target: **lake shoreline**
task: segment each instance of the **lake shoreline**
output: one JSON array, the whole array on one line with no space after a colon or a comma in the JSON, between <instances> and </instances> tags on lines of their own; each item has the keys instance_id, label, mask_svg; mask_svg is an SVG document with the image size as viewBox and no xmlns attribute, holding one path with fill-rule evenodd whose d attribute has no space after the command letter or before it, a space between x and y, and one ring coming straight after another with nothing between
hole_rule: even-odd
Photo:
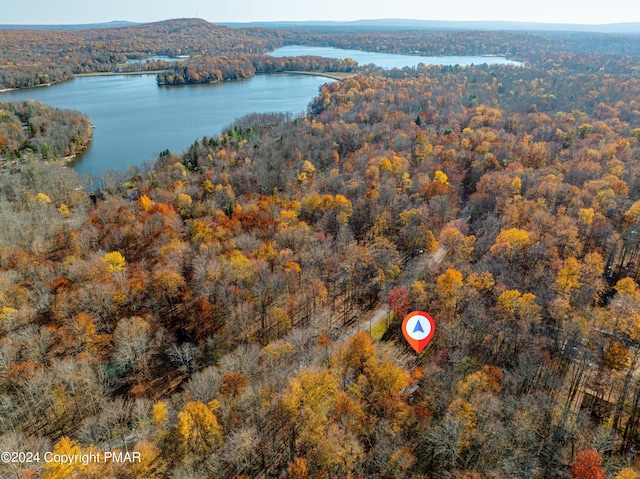
<instances>
[{"instance_id":1,"label":"lake shoreline","mask_svg":"<svg viewBox=\"0 0 640 479\"><path fill-rule=\"evenodd\" d=\"M107 76L130 75L154 75L171 71L170 70L163 70L146 71L126 72L97 72L76 74L75 73L74 77L86 77Z\"/></svg>"},{"instance_id":2,"label":"lake shoreline","mask_svg":"<svg viewBox=\"0 0 640 479\"><path fill-rule=\"evenodd\" d=\"M290 74L309 75L314 76L325 77L336 80L342 80L353 77L359 74L356 72L330 72L308 71L284 71L280 72L274 72L271 74Z\"/></svg>"},{"instance_id":3,"label":"lake shoreline","mask_svg":"<svg viewBox=\"0 0 640 479\"><path fill-rule=\"evenodd\" d=\"M75 74L72 78L60 81L23 88L12 88L0 89L0 94L7 92L18 91L24 91L32 89L51 86L71 81L75 78L109 76L116 76L155 75L168 72L171 70L164 70L129 72L96 72ZM308 71L281 71L283 72L259 73L253 76L278 74L305 75L324 77L339 81L356 76L357 72L330 72ZM219 82L208 82L208 84L214 84L225 83L231 81L239 81L237 80L226 80ZM182 85L169 85L159 84L159 86L184 86ZM203 84L205 83L193 83L193 85ZM185 85L191 85L191 83L185 83Z\"/></svg>"},{"instance_id":4,"label":"lake shoreline","mask_svg":"<svg viewBox=\"0 0 640 479\"><path fill-rule=\"evenodd\" d=\"M80 173L90 173L97 177L107 170L125 171L131 166L139 166L156 159L160 151L167 150L178 152L184 151L198 138L215 137L236 120L251 113L266 114L280 112L294 115L305 112L324 84L334 81L346 81L360 72L304 71L298 69L259 73L247 79L218 82L214 85L204 84L187 84L178 88L159 88L156 80L159 70L128 72L103 71L78 74L57 84L55 88L19 89L2 93L0 100L7 101L34 99L58 108L76 109L87 115L97 127L92 137L91 146L76 154L76 158L68 157L61 160ZM457 63L489 61L489 58L455 57ZM416 57L399 59L413 64Z\"/></svg>"},{"instance_id":5,"label":"lake shoreline","mask_svg":"<svg viewBox=\"0 0 640 479\"><path fill-rule=\"evenodd\" d=\"M124 72L97 72L73 74L73 76L69 78L58 81L55 81L38 85L16 88L8 88L0 89L0 95L8 92L25 91L58 85L71 81L76 78L85 77L128 75L153 75L170 71L168 70L158 70L156 71Z\"/></svg>"},{"instance_id":6,"label":"lake shoreline","mask_svg":"<svg viewBox=\"0 0 640 479\"><path fill-rule=\"evenodd\" d=\"M0 94L8 92L19 91L30 90L38 88L51 87L51 86L60 84L68 81L71 79L66 79L64 80L51 82L32 86L21 88L10 88L0 89Z\"/></svg>"},{"instance_id":7,"label":"lake shoreline","mask_svg":"<svg viewBox=\"0 0 640 479\"><path fill-rule=\"evenodd\" d=\"M159 88L153 75L108 75L83 77L47 89L12 91L0 95L0 101L21 101L25 99L35 99L56 108L76 109L88 116L96 127L89 147L75 158L66 158L70 167L81 173L90 173L97 177L107 170L127 171L131 165L140 166L147 162L154 162L160 151L182 152L198 139L204 137L216 137L235 119L254 112L268 114L274 112L296 114L304 112L323 84L335 80L307 75L258 75L243 81L231 81L213 85L190 85L180 88Z\"/></svg>"},{"instance_id":8,"label":"lake shoreline","mask_svg":"<svg viewBox=\"0 0 640 479\"><path fill-rule=\"evenodd\" d=\"M275 72L263 73L255 73L254 75L244 78L226 79L228 80L201 82L187 82L180 84L157 83L159 87L179 87L203 85L219 85L227 83L240 82L249 80L252 78L260 76L279 75L304 75L322 77L339 81L356 76L358 72L332 72L310 71L273 71Z\"/></svg>"},{"instance_id":9,"label":"lake shoreline","mask_svg":"<svg viewBox=\"0 0 640 479\"><path fill-rule=\"evenodd\" d=\"M46 165L57 165L61 167L69 167L87 151L92 141L93 133L92 133L87 141L75 149L71 155L46 159L30 157L26 158L0 158L0 177L19 172L24 165L31 161L39 162Z\"/></svg>"}]
</instances>

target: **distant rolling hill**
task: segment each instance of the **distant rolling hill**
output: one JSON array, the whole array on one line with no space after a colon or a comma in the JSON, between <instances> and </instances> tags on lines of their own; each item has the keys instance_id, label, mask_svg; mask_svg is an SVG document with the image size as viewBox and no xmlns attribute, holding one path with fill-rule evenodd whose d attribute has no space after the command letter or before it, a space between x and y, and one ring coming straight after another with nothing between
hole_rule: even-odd
<instances>
[{"instance_id":1,"label":"distant rolling hill","mask_svg":"<svg viewBox=\"0 0 640 479\"><path fill-rule=\"evenodd\" d=\"M495 31L534 31L557 32L575 32L621 34L640 34L640 23L586 24L567 24L501 21L451 21L400 19L374 19L370 20L344 21L280 21L258 22L214 22L220 25L236 28L257 27L274 29L285 28L304 28L340 30L397 30L416 29L439 30L472 30ZM110 21L112 22L85 24L37 25L0 24L0 29L77 30L86 30L100 28L114 28L140 25L141 23L125 21Z\"/></svg>"},{"instance_id":2,"label":"distant rolling hill","mask_svg":"<svg viewBox=\"0 0 640 479\"><path fill-rule=\"evenodd\" d=\"M621 23L594 25L578 24L564 24L504 21L449 21L398 19L379 19L377 20L362 20L345 22L329 21L286 21L278 22L220 23L232 27L296 28L346 28L369 29L420 29L447 30L534 31L569 32L610 33L640 34L640 23Z\"/></svg>"},{"instance_id":3,"label":"distant rolling hill","mask_svg":"<svg viewBox=\"0 0 640 479\"><path fill-rule=\"evenodd\" d=\"M9 30L14 30L18 29L21 30L25 29L38 30L86 30L100 28L114 28L138 25L138 23L126 21L110 21L112 22L85 24L71 24L49 25L42 25L36 24L30 25L4 24L0 24L0 29Z\"/></svg>"}]
</instances>

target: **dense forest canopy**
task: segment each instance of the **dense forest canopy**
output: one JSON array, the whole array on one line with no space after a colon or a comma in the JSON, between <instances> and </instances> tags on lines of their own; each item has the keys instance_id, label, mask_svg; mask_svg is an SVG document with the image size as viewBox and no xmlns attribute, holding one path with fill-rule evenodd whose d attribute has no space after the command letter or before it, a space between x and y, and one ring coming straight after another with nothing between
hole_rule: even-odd
<instances>
[{"instance_id":1,"label":"dense forest canopy","mask_svg":"<svg viewBox=\"0 0 640 479\"><path fill-rule=\"evenodd\" d=\"M616 59L640 54L640 45L636 35L609 35L590 33L540 33L416 30L375 31L369 28L335 32L331 29L311 28L268 29L262 28L233 28L209 23L201 19L179 19L124 27L65 31L0 29L0 88L23 88L67 80L77 74L119 72L159 71L171 70L168 74L161 73L160 84L182 83L175 79L181 75L187 84L241 78L272 70L259 68L266 61L256 56L284 45L307 44L359 49L375 52L400 53L419 53L425 55L506 55L511 58L541 65L550 61L566 61L565 55L559 57L553 53L581 54L589 64L588 68L598 68L605 54ZM127 59L143 59L154 55L189 56L186 67L198 76L185 74L181 65L161 60L152 60L140 63L127 63ZM345 71L325 63L336 65L334 61L302 63L298 60L289 59L305 69L320 71Z\"/></svg>"},{"instance_id":2,"label":"dense forest canopy","mask_svg":"<svg viewBox=\"0 0 640 479\"><path fill-rule=\"evenodd\" d=\"M89 118L76 111L53 108L41 103L30 100L22 102L0 102L0 164L15 158L29 158L50 160L73 156L84 148L91 138L92 134L91 124Z\"/></svg>"},{"instance_id":3,"label":"dense forest canopy","mask_svg":"<svg viewBox=\"0 0 640 479\"><path fill-rule=\"evenodd\" d=\"M116 449L140 452L142 461L131 464L0 464L2 474L42 477L238 478L253 477L320 478L639 477L636 452L640 442L640 383L637 372L640 349L640 257L640 75L637 56L621 51L619 36L591 52L571 51L572 39L500 33L436 33L392 32L385 36L367 32L371 40L397 52L436 37L446 51L515 53L527 66L425 66L387 71L369 67L351 78L323 86L304 117L252 114L238 120L220 135L198 139L183 153L162 152L154 167L89 197L75 172L34 162L0 182L0 449L83 453ZM417 357L402 339L399 325L408 310L428 310L438 324L432 343ZM351 47L366 48L364 36L340 39Z\"/></svg>"},{"instance_id":4,"label":"dense forest canopy","mask_svg":"<svg viewBox=\"0 0 640 479\"><path fill-rule=\"evenodd\" d=\"M175 85L205 83L214 83L222 81L243 79L251 77L257 74L263 74L298 71L330 73L350 73L357 70L357 62L351 59L331 59L313 56L291 57L275 57L264 55L235 55L231 56L201 57L190 59L186 62L173 64L167 71L158 74L157 81L159 85Z\"/></svg>"},{"instance_id":5,"label":"dense forest canopy","mask_svg":"<svg viewBox=\"0 0 640 479\"><path fill-rule=\"evenodd\" d=\"M33 86L70 79L75 74L98 72L160 70L169 67L169 62L155 61L145 63L125 64L127 59L145 58L154 55L176 56L180 55L205 56L242 53L263 53L283 45L282 35L279 31L251 28L237 29L211 24L203 20L191 19L182 19L125 27L67 31L37 30L0 30L0 66L0 88L16 88Z\"/></svg>"}]
</instances>

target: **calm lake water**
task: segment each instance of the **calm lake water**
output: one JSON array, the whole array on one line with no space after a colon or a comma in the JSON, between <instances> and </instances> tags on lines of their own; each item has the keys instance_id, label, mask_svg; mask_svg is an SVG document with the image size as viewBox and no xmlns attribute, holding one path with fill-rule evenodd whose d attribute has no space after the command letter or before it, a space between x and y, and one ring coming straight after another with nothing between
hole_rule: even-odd
<instances>
[{"instance_id":1,"label":"calm lake water","mask_svg":"<svg viewBox=\"0 0 640 479\"><path fill-rule=\"evenodd\" d=\"M296 114L304 111L323 83L334 81L327 78L307 75L276 74L257 76L247 80L220 84L158 87L154 75L127 75L80 77L64 84L0 94L0 101L34 99L56 107L79 110L89 116L95 126L93 139L88 149L73 165L77 171L97 176L106 170L126 170L130 165L140 166L145 162L154 160L159 152L168 149L179 154L200 137L217 135L236 118L251 112L286 112ZM290 46L271 52L275 56L315 55L336 58L353 58L360 64L374 63L385 68L412 66L418 63L457 64L466 65L484 63L515 63L499 57L428 57L364 52L331 48Z\"/></svg>"},{"instance_id":2,"label":"calm lake water","mask_svg":"<svg viewBox=\"0 0 640 479\"><path fill-rule=\"evenodd\" d=\"M173 87L157 87L155 75L127 75L80 77L64 84L0 94L0 102L31 98L55 107L79 110L90 117L95 127L92 141L88 149L73 165L78 172L97 175L106 170L120 170L154 160L159 152L165 149L180 153L200 137L217 135L236 118L252 112L304 112L321 85L331 80L323 77L284 74L280 75L261 75L242 81L214 84Z\"/></svg>"},{"instance_id":3,"label":"calm lake water","mask_svg":"<svg viewBox=\"0 0 640 479\"><path fill-rule=\"evenodd\" d=\"M329 47L299 46L285 46L267 54L277 57L310 55L331 58L352 58L360 65L366 65L372 63L386 69L409 67L413 67L421 63L428 65L477 65L486 63L491 64L504 64L521 65L520 62L509 60L504 57L490 56L432 56L392 54L376 52L368 52L357 50L341 49Z\"/></svg>"},{"instance_id":4,"label":"calm lake water","mask_svg":"<svg viewBox=\"0 0 640 479\"><path fill-rule=\"evenodd\" d=\"M168 62L177 62L186 61L189 57L172 57L161 55L152 56L140 59L128 59L126 63L132 64L143 63L150 61L160 61L160 60Z\"/></svg>"}]
</instances>

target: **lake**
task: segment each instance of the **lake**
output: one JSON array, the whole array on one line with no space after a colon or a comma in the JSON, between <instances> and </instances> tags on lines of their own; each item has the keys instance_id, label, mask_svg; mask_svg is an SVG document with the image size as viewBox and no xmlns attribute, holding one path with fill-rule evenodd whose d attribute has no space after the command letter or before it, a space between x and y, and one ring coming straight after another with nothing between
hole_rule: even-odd
<instances>
[{"instance_id":1,"label":"lake","mask_svg":"<svg viewBox=\"0 0 640 479\"><path fill-rule=\"evenodd\" d=\"M180 153L201 136L216 136L236 118L252 112L287 112L295 114L303 112L322 84L332 80L317 76L281 74L256 76L247 80L226 83L172 87L157 87L155 75L124 75L79 77L69 82L53 86L4 93L0 95L0 102L32 98L55 107L79 110L90 117L95 127L92 141L88 149L73 165L78 172L98 175L107 169L120 170L154 160L159 152L165 149Z\"/></svg>"},{"instance_id":2,"label":"lake","mask_svg":"<svg viewBox=\"0 0 640 479\"><path fill-rule=\"evenodd\" d=\"M145 63L148 61L155 61L176 62L180 62L188 60L188 56L172 57L167 56L163 55L157 55L155 56L150 56L145 58L137 59L129 59L125 62L128 64L132 64Z\"/></svg>"},{"instance_id":3,"label":"lake","mask_svg":"<svg viewBox=\"0 0 640 479\"><path fill-rule=\"evenodd\" d=\"M434 56L412 55L394 54L345 49L341 49L330 47L300 46L285 46L267 54L277 57L292 56L318 56L330 58L353 58L360 66L372 63L386 69L409 67L414 67L421 63L428 65L459 65L498 64L522 65L522 63L498 56Z\"/></svg>"},{"instance_id":4,"label":"lake","mask_svg":"<svg viewBox=\"0 0 640 479\"><path fill-rule=\"evenodd\" d=\"M77 171L97 176L106 170L125 170L131 165L139 166L156 158L159 152L168 149L176 153L184 152L191 143L204 136L216 136L235 119L248 113L285 112L295 114L304 112L322 84L333 81L325 77L289 74L258 75L247 80L217 84L157 87L155 75L122 75L79 77L69 82L48 87L0 93L0 101L18 100L31 98L56 107L79 110L90 117L95 127L92 141L87 150L72 165ZM287 46L270 53L275 56L316 55L335 58L353 58L360 64L374 63L385 68L412 66L420 62L444 64L514 63L500 57L430 57L363 52L331 48Z\"/></svg>"}]
</instances>

